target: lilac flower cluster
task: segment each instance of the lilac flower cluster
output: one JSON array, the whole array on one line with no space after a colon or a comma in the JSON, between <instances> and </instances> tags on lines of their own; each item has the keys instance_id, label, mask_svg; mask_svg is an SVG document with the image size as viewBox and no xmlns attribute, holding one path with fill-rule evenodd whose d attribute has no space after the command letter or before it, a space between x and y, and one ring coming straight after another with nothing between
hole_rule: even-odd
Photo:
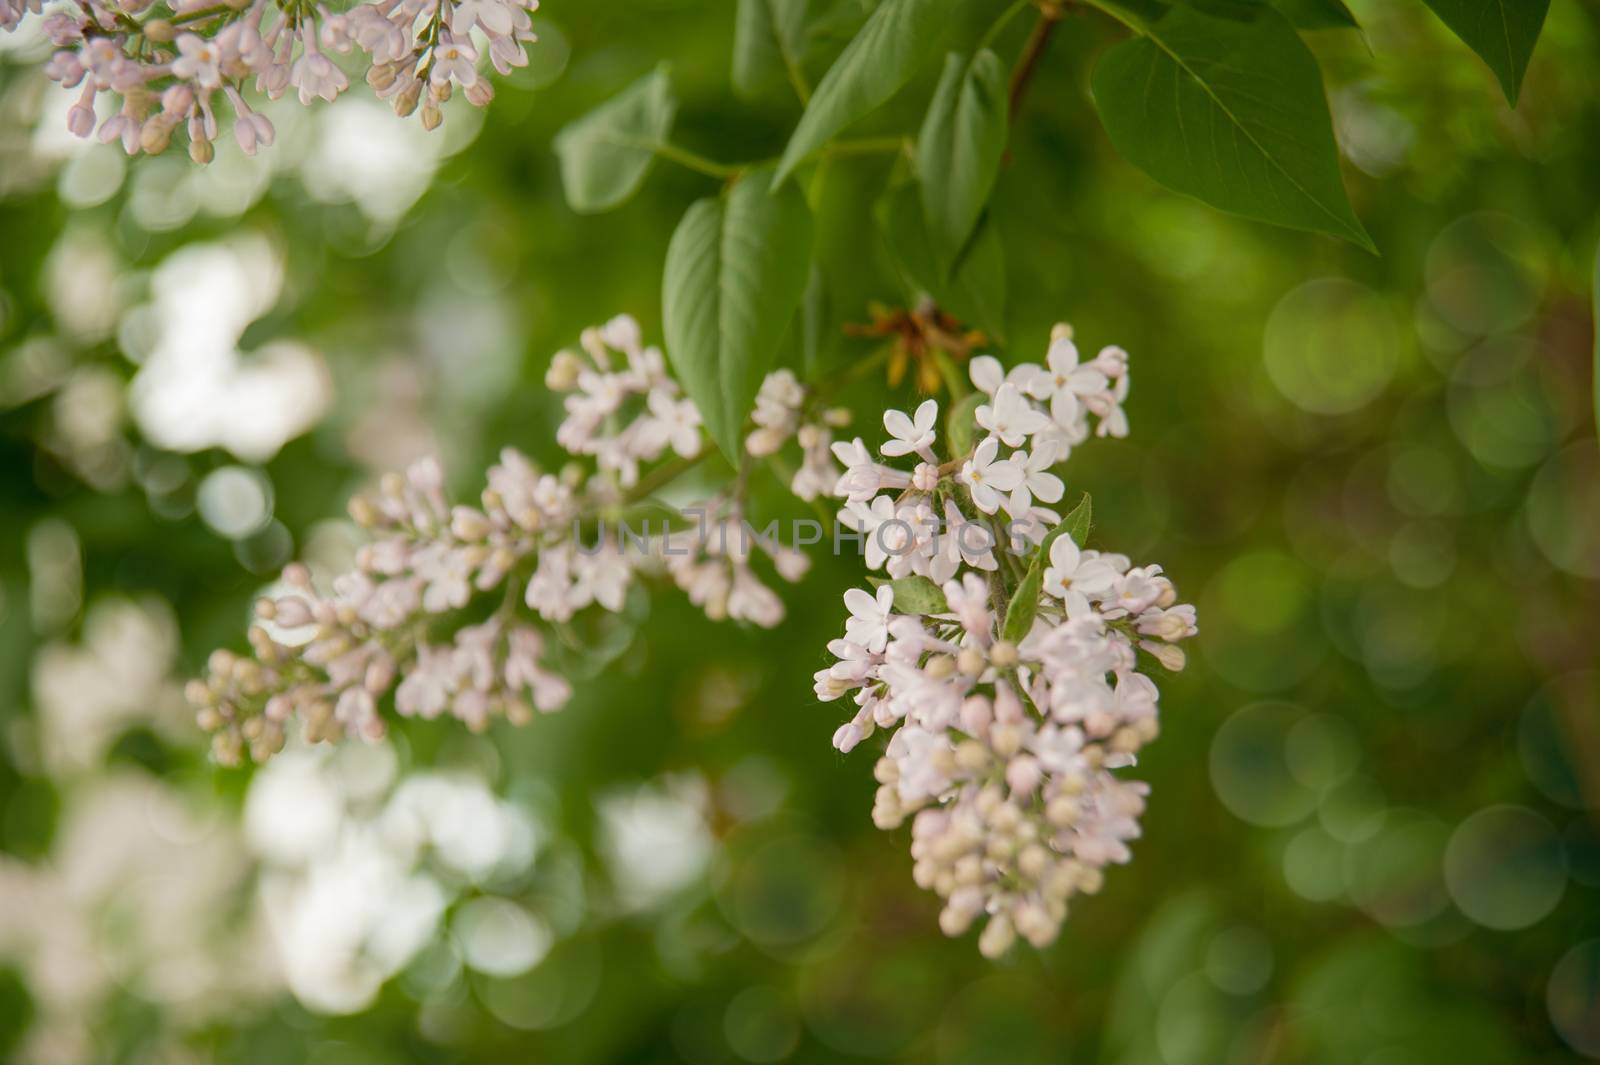
<instances>
[{"instance_id":1,"label":"lilac flower cluster","mask_svg":"<svg viewBox=\"0 0 1600 1065\"><path fill-rule=\"evenodd\" d=\"M298 719L309 742L356 736L375 741L386 732L379 706L387 696L401 716L432 718L448 713L478 730L499 716L516 723L563 705L571 695L570 683L546 664L546 632L592 607L618 613L638 573L664 571L711 615L773 626L783 617L782 604L751 570L752 552L765 553L784 580L797 580L807 565L797 551L747 536L736 498L716 497L697 510L713 519L649 539L635 550L621 540L622 522L605 522L642 497L641 466L664 458L670 448L684 462L705 449L697 411L666 373L660 350L645 346L633 319L621 317L583 334L582 354L563 352L552 362L551 383L570 389L558 440L571 454L594 459L592 474L573 462L559 473L542 471L525 456L509 448L489 471L479 506L449 504L439 463L429 459L383 479L377 494L353 499L350 515L374 537L326 593L317 591L305 566L289 566L281 593L259 600L249 636L252 656L216 651L204 679L190 683L189 694L222 762L236 762L246 748L257 761L282 749L290 722ZM482 598L497 591L500 603L486 610ZM662 461L651 472L670 472Z\"/></svg>"},{"instance_id":2,"label":"lilac flower cluster","mask_svg":"<svg viewBox=\"0 0 1600 1065\"><path fill-rule=\"evenodd\" d=\"M913 415L888 411L883 456L919 459L911 473L878 463L859 440L837 448L847 469L835 488L848 502L840 518L877 531L881 547L866 560L898 580L846 592L846 634L828 645L837 662L816 673L816 694L826 702L850 695L856 712L834 735L834 745L846 753L880 729L893 731L876 768L875 824L889 830L911 817L915 880L945 900L939 923L947 934L958 935L986 916L979 949L990 957L1006 952L1019 935L1038 948L1054 941L1073 895L1098 891L1106 864L1128 861L1147 793L1146 785L1117 775L1158 732L1156 685L1141 671L1141 653L1170 670L1184 667L1180 641L1197 632L1194 607L1177 604L1175 588L1156 565L1136 567L1125 556L1084 549L1058 520L1034 500L1059 501L1064 486L1050 470L1069 447L1086 438L1091 413L1103 435L1126 434L1127 355L1110 347L1085 366L1061 328L1045 366L1021 366L1006 374L993 358L973 360L971 377L989 401L976 406L975 423L986 432L969 454L943 461L933 450L938 409L930 400ZM1030 558L1009 553L998 513L1042 544Z\"/></svg>"},{"instance_id":3,"label":"lilac flower cluster","mask_svg":"<svg viewBox=\"0 0 1600 1065\"><path fill-rule=\"evenodd\" d=\"M493 98L493 87L477 70L482 52L501 75L526 64L525 43L536 40L530 17L539 0L367 0L342 13L302 0L85 0L44 16L44 32L56 50L44 69L49 79L82 92L67 116L70 131L85 138L96 132L102 142L120 141L128 154L164 152L179 126L186 127L191 159L209 163L219 131L216 96L220 94L232 112L234 139L247 155L274 142L272 122L248 105L242 93L252 80L256 92L275 100L293 90L302 104L333 100L349 87L349 76L335 55L365 52L365 79L402 117L420 109L423 126L433 130L442 120L441 105L458 87L472 104L483 107ZM15 29L26 15L42 13L39 0L0 0L0 28ZM118 102L103 120L95 106L101 93Z\"/></svg>"}]
</instances>

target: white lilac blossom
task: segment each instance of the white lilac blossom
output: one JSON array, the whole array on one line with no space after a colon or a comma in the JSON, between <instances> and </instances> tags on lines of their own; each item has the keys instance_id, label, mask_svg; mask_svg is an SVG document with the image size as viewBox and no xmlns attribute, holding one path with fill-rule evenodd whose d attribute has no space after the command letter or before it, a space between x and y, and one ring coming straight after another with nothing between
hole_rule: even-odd
<instances>
[{"instance_id":1,"label":"white lilac blossom","mask_svg":"<svg viewBox=\"0 0 1600 1065\"><path fill-rule=\"evenodd\" d=\"M706 448L696 409L666 373L659 349L644 346L637 322L625 315L582 334L581 355L564 351L552 361L551 384L571 392L558 440L572 455L595 460L591 473L572 462L559 473L545 471L511 448L489 470L478 506L449 503L439 462L429 459L383 479L376 494L353 499L350 515L373 536L356 554L355 567L320 590L299 563L285 570L281 590L257 602L249 657L218 650L188 692L220 761L235 762L246 748L259 761L281 749L295 720L307 741L383 737L386 700L401 717L454 716L477 731L500 717L517 724L566 703L572 688L549 661L550 635L590 608L620 613L637 575L664 569L709 615L771 627L783 618L782 602L757 576L750 562L759 553L784 580L799 580L808 562L798 551L756 534L742 518L742 500L721 497L685 512L706 517L688 530L661 527L658 538L640 521L635 542L625 518L628 505L644 502L639 466L661 460L651 473L668 472L668 453L686 464Z\"/></svg>"},{"instance_id":2,"label":"white lilac blossom","mask_svg":"<svg viewBox=\"0 0 1600 1065\"><path fill-rule=\"evenodd\" d=\"M989 356L974 360L971 377L991 401L978 408L977 425L990 431L969 454L940 460L920 426L936 424L936 412L886 415L887 455L916 453L923 461L912 475L879 465L860 440L837 449L846 469L835 490L848 501L840 519L867 535L867 564L894 577L925 578L919 595L898 595L899 582L845 592L846 632L827 647L837 661L815 674L815 691L825 702L849 697L856 709L834 735L834 746L846 753L882 729L891 733L876 767L875 824L887 831L911 819L915 881L944 900L939 925L954 937L984 918L979 948L987 957L1002 955L1019 936L1041 948L1056 938L1073 896L1099 891L1107 864L1127 862L1149 788L1122 775L1158 732L1156 685L1142 670L1149 660L1174 671L1185 664L1179 642L1197 632L1194 607L1177 604L1175 588L1158 566L1135 567L1124 556L1083 549L1061 525L1044 551L1033 548L1036 527L1059 519L1033 502L1059 500L1064 487L1052 472L1063 442L1085 439L1091 413L1108 436L1127 432L1120 404L1126 393L1126 355L1109 348L1084 370L1065 330L1058 328L1047 367L1023 366L1007 373ZM1018 586L1038 589L1031 603L1014 602ZM1031 622L1008 624L1006 613L1031 610ZM1009 559L1015 530L1024 551ZM1038 578L1021 579L1029 567L1039 567Z\"/></svg>"},{"instance_id":3,"label":"white lilac blossom","mask_svg":"<svg viewBox=\"0 0 1600 1065\"><path fill-rule=\"evenodd\" d=\"M247 85L273 101L293 90L302 105L333 100L349 88L348 62L335 57L365 52L365 81L403 117L420 109L423 126L433 130L442 120L441 105L458 87L473 105L484 106L493 98L492 87L479 72L480 45L486 43L488 61L502 76L527 63L525 44L536 40L531 19L539 0L367 0L342 13L309 3L286 4L255 0L216 4L203 0L118 0L57 8L42 18L44 33L56 50L45 65L45 75L68 89L82 88L66 119L70 131L85 138L96 130L102 142L120 141L127 153L165 151L180 125L186 130L191 158L203 164L214 158L221 94L233 116L234 139L247 155L274 142L273 124L247 104L242 94ZM28 14L40 15L40 0L0 0L0 29L14 30ZM102 122L96 104L100 93L115 101Z\"/></svg>"},{"instance_id":4,"label":"white lilac blossom","mask_svg":"<svg viewBox=\"0 0 1600 1065\"><path fill-rule=\"evenodd\" d=\"M1070 326L1058 325L1054 330L1044 365L1024 364L1007 372L992 355L973 358L968 369L973 384L989 401L976 408L976 425L1010 448L1035 448L1047 442L1055 447L1054 462L1066 462L1073 448L1090 438L1092 416L1094 436L1125 437L1128 432L1128 422L1122 405L1129 391L1128 354L1118 346L1103 347L1092 360L1082 363Z\"/></svg>"}]
</instances>

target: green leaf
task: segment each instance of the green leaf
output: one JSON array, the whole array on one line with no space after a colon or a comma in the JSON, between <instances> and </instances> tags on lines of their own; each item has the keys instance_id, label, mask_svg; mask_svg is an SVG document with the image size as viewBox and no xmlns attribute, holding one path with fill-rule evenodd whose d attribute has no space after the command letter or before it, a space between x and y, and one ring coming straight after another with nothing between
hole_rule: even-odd
<instances>
[{"instance_id":1,"label":"green leaf","mask_svg":"<svg viewBox=\"0 0 1600 1065\"><path fill-rule=\"evenodd\" d=\"M1266 222L1335 235L1376 251L1353 212L1343 189L1329 113L1316 60L1283 16L1271 8L1255 6L1219 10L1176 7L1154 22L1126 18L1145 35L1114 46L1098 63L1092 78L1095 103L1111 141L1122 154L1162 184L1227 211Z\"/></svg>"},{"instance_id":2,"label":"green leaf","mask_svg":"<svg viewBox=\"0 0 1600 1065\"><path fill-rule=\"evenodd\" d=\"M1359 23L1343 0L1272 0L1273 4L1298 28L1309 30L1359 28Z\"/></svg>"},{"instance_id":3,"label":"green leaf","mask_svg":"<svg viewBox=\"0 0 1600 1065\"><path fill-rule=\"evenodd\" d=\"M1031 628L1037 612L1044 571L1048 565L1050 547L1060 535L1068 535L1081 547L1085 545L1092 525L1092 504L1090 496L1086 492L1076 507L1046 535L1032 559L1008 606L1001 637L1016 642L1025 637Z\"/></svg>"},{"instance_id":4,"label":"green leaf","mask_svg":"<svg viewBox=\"0 0 1600 1065\"><path fill-rule=\"evenodd\" d=\"M798 74L804 50L808 0L739 0L736 15L732 71L732 84L737 93L747 97L755 96L773 84L782 80L785 69Z\"/></svg>"},{"instance_id":5,"label":"green leaf","mask_svg":"<svg viewBox=\"0 0 1600 1065\"><path fill-rule=\"evenodd\" d=\"M1031 566L1041 569L1048 564L1048 558L1050 547L1060 535L1068 535L1080 547L1085 546L1092 527L1092 499L1086 492L1077 506L1043 538Z\"/></svg>"},{"instance_id":6,"label":"green leaf","mask_svg":"<svg viewBox=\"0 0 1600 1065\"><path fill-rule=\"evenodd\" d=\"M1006 69L998 56L986 48L969 61L954 52L947 57L943 73L918 137L916 162L929 236L943 268L953 263L979 220L999 172L1008 134Z\"/></svg>"},{"instance_id":7,"label":"green leaf","mask_svg":"<svg viewBox=\"0 0 1600 1065\"><path fill-rule=\"evenodd\" d=\"M677 106L665 67L659 67L615 97L563 128L554 140L567 201L574 211L593 214L619 206L639 189L655 157L655 146L665 141L671 130Z\"/></svg>"},{"instance_id":8,"label":"green leaf","mask_svg":"<svg viewBox=\"0 0 1600 1065\"><path fill-rule=\"evenodd\" d=\"M898 613L918 615L948 613L948 605L942 590L928 578L916 574L901 578L887 581L881 578L869 578L869 582L878 587L888 584L894 588L894 608Z\"/></svg>"},{"instance_id":9,"label":"green leaf","mask_svg":"<svg viewBox=\"0 0 1600 1065\"><path fill-rule=\"evenodd\" d=\"M769 168L761 168L744 175L724 197L702 199L691 206L674 233L667 252L663 288L663 324L668 356L713 440L735 466L741 452L740 433L762 378L771 367L807 285L812 225L802 194L794 187L769 192Z\"/></svg>"},{"instance_id":10,"label":"green leaf","mask_svg":"<svg viewBox=\"0 0 1600 1065\"><path fill-rule=\"evenodd\" d=\"M962 320L977 325L992 337L1003 340L1007 278L1004 251L992 220L984 218L947 280L938 269L916 187L908 184L886 196L878 205L878 220L894 261L908 284L932 296L936 302Z\"/></svg>"},{"instance_id":11,"label":"green leaf","mask_svg":"<svg viewBox=\"0 0 1600 1065\"><path fill-rule=\"evenodd\" d=\"M1026 637L1031 629L1037 613L1042 583L1042 569L1034 564L1017 587L1007 608L1001 632L1001 638L1015 643Z\"/></svg>"},{"instance_id":12,"label":"green leaf","mask_svg":"<svg viewBox=\"0 0 1600 1065\"><path fill-rule=\"evenodd\" d=\"M1424 0L1428 7L1470 48L1481 57L1498 79L1508 102L1515 108L1524 75L1542 28L1550 0Z\"/></svg>"},{"instance_id":13,"label":"green leaf","mask_svg":"<svg viewBox=\"0 0 1600 1065\"><path fill-rule=\"evenodd\" d=\"M774 178L774 185L781 184L806 157L832 139L837 133L889 99L912 75L931 50L950 17L949 0L884 0L830 68L818 86L786 148Z\"/></svg>"},{"instance_id":14,"label":"green leaf","mask_svg":"<svg viewBox=\"0 0 1600 1065\"><path fill-rule=\"evenodd\" d=\"M1597 252L1593 285L1593 308L1596 327L1593 374L1594 406L1596 421L1595 425L1597 434L1600 434L1600 252Z\"/></svg>"},{"instance_id":15,"label":"green leaf","mask_svg":"<svg viewBox=\"0 0 1600 1065\"><path fill-rule=\"evenodd\" d=\"M977 436L976 409L988 401L988 397L981 393L974 392L966 396L958 403L950 407L946 419L946 442L949 455L958 458L969 455L974 448Z\"/></svg>"}]
</instances>

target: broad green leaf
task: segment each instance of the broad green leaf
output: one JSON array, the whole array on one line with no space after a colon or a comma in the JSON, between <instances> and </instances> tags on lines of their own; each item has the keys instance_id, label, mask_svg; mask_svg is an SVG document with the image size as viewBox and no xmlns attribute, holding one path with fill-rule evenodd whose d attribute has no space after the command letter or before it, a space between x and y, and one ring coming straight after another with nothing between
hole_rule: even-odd
<instances>
[{"instance_id":1,"label":"broad green leaf","mask_svg":"<svg viewBox=\"0 0 1600 1065\"><path fill-rule=\"evenodd\" d=\"M1593 284L1593 321L1596 325L1592 387L1594 392L1595 429L1600 435L1600 252L1597 251Z\"/></svg>"},{"instance_id":2,"label":"broad green leaf","mask_svg":"<svg viewBox=\"0 0 1600 1065\"><path fill-rule=\"evenodd\" d=\"M1522 81L1546 17L1549 0L1424 0L1428 7L1470 48L1481 57L1498 79L1508 102L1514 107L1517 102Z\"/></svg>"},{"instance_id":3,"label":"broad green leaf","mask_svg":"<svg viewBox=\"0 0 1600 1065\"><path fill-rule=\"evenodd\" d=\"M923 615L945 613L949 609L945 596L939 587L927 577L912 575L888 581L880 578L868 578L875 588L888 584L894 588L894 609L901 614Z\"/></svg>"},{"instance_id":4,"label":"broad green leaf","mask_svg":"<svg viewBox=\"0 0 1600 1065\"><path fill-rule=\"evenodd\" d=\"M1358 22L1343 0L1272 0L1275 6L1298 28L1310 30L1352 28L1359 28Z\"/></svg>"},{"instance_id":5,"label":"broad green leaf","mask_svg":"<svg viewBox=\"0 0 1600 1065\"><path fill-rule=\"evenodd\" d=\"M1156 21L1127 20L1144 34L1107 51L1093 73L1094 100L1108 134L1118 151L1162 184L1229 212L1289 227L1333 234L1373 251L1373 244L1352 211L1342 185L1329 113L1316 60L1283 16L1272 8L1257 6L1216 10L1175 7Z\"/></svg>"},{"instance_id":6,"label":"broad green leaf","mask_svg":"<svg viewBox=\"0 0 1600 1065\"><path fill-rule=\"evenodd\" d=\"M969 455L974 448L977 436L976 409L988 401L988 397L981 393L973 392L949 409L946 420L946 440L949 456L959 458Z\"/></svg>"},{"instance_id":7,"label":"broad green leaf","mask_svg":"<svg viewBox=\"0 0 1600 1065\"><path fill-rule=\"evenodd\" d=\"M763 376L770 368L806 288L810 258L811 220L802 195L795 186L769 192L770 169L749 171L725 196L700 200L690 207L673 235L667 251L663 287L663 324L668 357L716 444L735 465L739 464L741 430Z\"/></svg>"},{"instance_id":8,"label":"broad green leaf","mask_svg":"<svg viewBox=\"0 0 1600 1065\"><path fill-rule=\"evenodd\" d=\"M924 292L959 319L978 326L995 339L1003 339L1006 290L1006 264L998 233L991 219L983 219L948 279L938 270L916 187L908 184L889 194L878 206L878 220L893 258L908 284Z\"/></svg>"},{"instance_id":9,"label":"broad green leaf","mask_svg":"<svg viewBox=\"0 0 1600 1065\"><path fill-rule=\"evenodd\" d=\"M554 139L566 198L573 210L582 213L595 213L614 208L632 196L641 185L655 157L655 146L665 141L671 130L677 106L666 70L663 66L633 84L625 91L565 127Z\"/></svg>"},{"instance_id":10,"label":"broad green leaf","mask_svg":"<svg viewBox=\"0 0 1600 1065\"><path fill-rule=\"evenodd\" d=\"M999 172L1008 132L1006 69L997 55L986 48L969 61L955 52L947 57L943 73L918 137L916 162L929 236L943 268L953 263L979 220Z\"/></svg>"},{"instance_id":11,"label":"broad green leaf","mask_svg":"<svg viewBox=\"0 0 1600 1065\"><path fill-rule=\"evenodd\" d=\"M846 127L889 99L912 75L933 47L950 17L949 0L884 0L841 54L819 84L785 150L774 178L774 186L784 181L801 162Z\"/></svg>"},{"instance_id":12,"label":"broad green leaf","mask_svg":"<svg viewBox=\"0 0 1600 1065\"><path fill-rule=\"evenodd\" d=\"M1023 579L1018 585L1007 608L1001 631L1001 638L1015 642L1020 641L1028 635L1037 614L1042 583L1042 570L1037 564L1030 567Z\"/></svg>"},{"instance_id":13,"label":"broad green leaf","mask_svg":"<svg viewBox=\"0 0 1600 1065\"><path fill-rule=\"evenodd\" d=\"M732 81L735 91L745 96L754 96L773 84L784 80L786 69L798 74L804 50L808 0L738 0L732 67Z\"/></svg>"},{"instance_id":14,"label":"broad green leaf","mask_svg":"<svg viewBox=\"0 0 1600 1065\"><path fill-rule=\"evenodd\" d=\"M1092 501L1086 492L1077 506L1065 518L1046 534L1034 556L1007 609L1002 634L1003 638L1018 641L1025 637L1031 628L1036 615L1045 570L1049 564L1050 547L1060 535L1069 535L1080 547L1085 545L1092 525Z\"/></svg>"},{"instance_id":15,"label":"broad green leaf","mask_svg":"<svg viewBox=\"0 0 1600 1065\"><path fill-rule=\"evenodd\" d=\"M1042 569L1047 566L1050 547L1060 535L1068 535L1080 547L1085 546L1092 527L1092 499L1086 492L1077 506L1056 525L1043 539L1032 563L1032 567Z\"/></svg>"}]
</instances>

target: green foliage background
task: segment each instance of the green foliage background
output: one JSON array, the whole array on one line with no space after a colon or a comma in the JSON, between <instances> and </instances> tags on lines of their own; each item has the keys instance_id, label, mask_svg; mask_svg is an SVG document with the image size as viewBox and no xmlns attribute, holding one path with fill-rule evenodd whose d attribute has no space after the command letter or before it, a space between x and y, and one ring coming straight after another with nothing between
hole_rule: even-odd
<instances>
[{"instance_id":1,"label":"green foliage background","mask_svg":"<svg viewBox=\"0 0 1600 1065\"><path fill-rule=\"evenodd\" d=\"M775 633L710 624L676 594L657 595L592 653L593 671L563 713L473 739L444 722L396 729L403 767L471 766L539 819L547 842L527 875L496 890L544 913L563 869L585 886L551 953L526 975L498 978L457 965L446 934L358 1013L329 1017L273 992L195 1019L161 1004L136 974L107 982L77 1016L92 1060L274 1062L735 1061L1552 1063L1598 1053L1600 827L1600 462L1592 418L1590 291L1600 174L1600 19L1591 5L1555 0L1513 111L1491 71L1418 2L1350 3L1363 29L1314 31L1354 212L1380 251L1223 215L1155 184L1115 152L1089 98L1092 62L1126 34L1071 4L1015 120L987 216L1008 283L996 333L1009 360L1040 357L1053 321L1071 320L1083 344L1119 343L1132 353L1131 439L1087 444L1068 465L1068 492L1093 494L1098 544L1162 563L1201 613L1199 648L1164 692L1164 734L1140 768L1154 795L1134 861L1076 909L1056 946L994 964L937 933L934 899L911 884L906 834L872 829L870 760L828 747L840 711L810 694L857 564L821 556ZM137 200L182 179L164 160L134 160L84 193L88 163L40 158L37 74L19 63L0 73L0 233L0 739L0 841L9 871L59 866L69 815L105 778L139 775L231 823L253 773L210 768L199 735L132 722L107 746L101 764L56 772L39 758L38 661L47 647L82 641L83 608L117 595L165 600L181 629L180 676L198 672L210 647L238 644L251 599L384 462L353 442L364 418L392 416L394 367L417 385L406 409L434 435L454 483L467 492L501 445L551 458L559 407L540 382L548 357L587 325L628 310L661 338L662 264L679 218L719 182L658 158L636 196L606 214L575 214L563 198L555 134L665 63L678 99L674 142L723 162L779 158L800 113L779 69L729 92L735 5L647 0L600 4L549 1L531 68L504 82L476 132L393 223L315 191L289 125L262 193L158 227ZM192 501L207 472L239 461L217 449L181 456L178 477L127 418L116 422L132 472L96 488L62 442L62 382L81 369L132 378L122 332L78 342L47 262L69 231L114 251L128 292L180 246L260 232L284 257L285 292L241 346L297 337L325 356L336 396L327 417L259 467L272 486L274 525L233 542L206 526ZM704 875L640 913L615 905L594 798L675 772L704 778L715 852ZM894 162L869 154L830 162L815 220L817 254L836 296L820 361L842 367L874 350L837 329L914 291L881 245L874 203ZM31 1047L49 998L41 957L0 936L0 1057ZM916 132L941 73L942 42L851 137ZM78 598L38 605L38 533L66 525L82 562ZM843 2L798 57L814 84L866 12ZM1003 4L950 4L940 41L969 49ZM915 400L873 374L846 397L868 432L876 411ZM25 388L41 339L65 353L67 372ZM1009 65L1030 30L1022 17L992 43ZM97 945L117 934L103 914L90 923ZM473 130L464 107L445 127Z\"/></svg>"}]
</instances>

